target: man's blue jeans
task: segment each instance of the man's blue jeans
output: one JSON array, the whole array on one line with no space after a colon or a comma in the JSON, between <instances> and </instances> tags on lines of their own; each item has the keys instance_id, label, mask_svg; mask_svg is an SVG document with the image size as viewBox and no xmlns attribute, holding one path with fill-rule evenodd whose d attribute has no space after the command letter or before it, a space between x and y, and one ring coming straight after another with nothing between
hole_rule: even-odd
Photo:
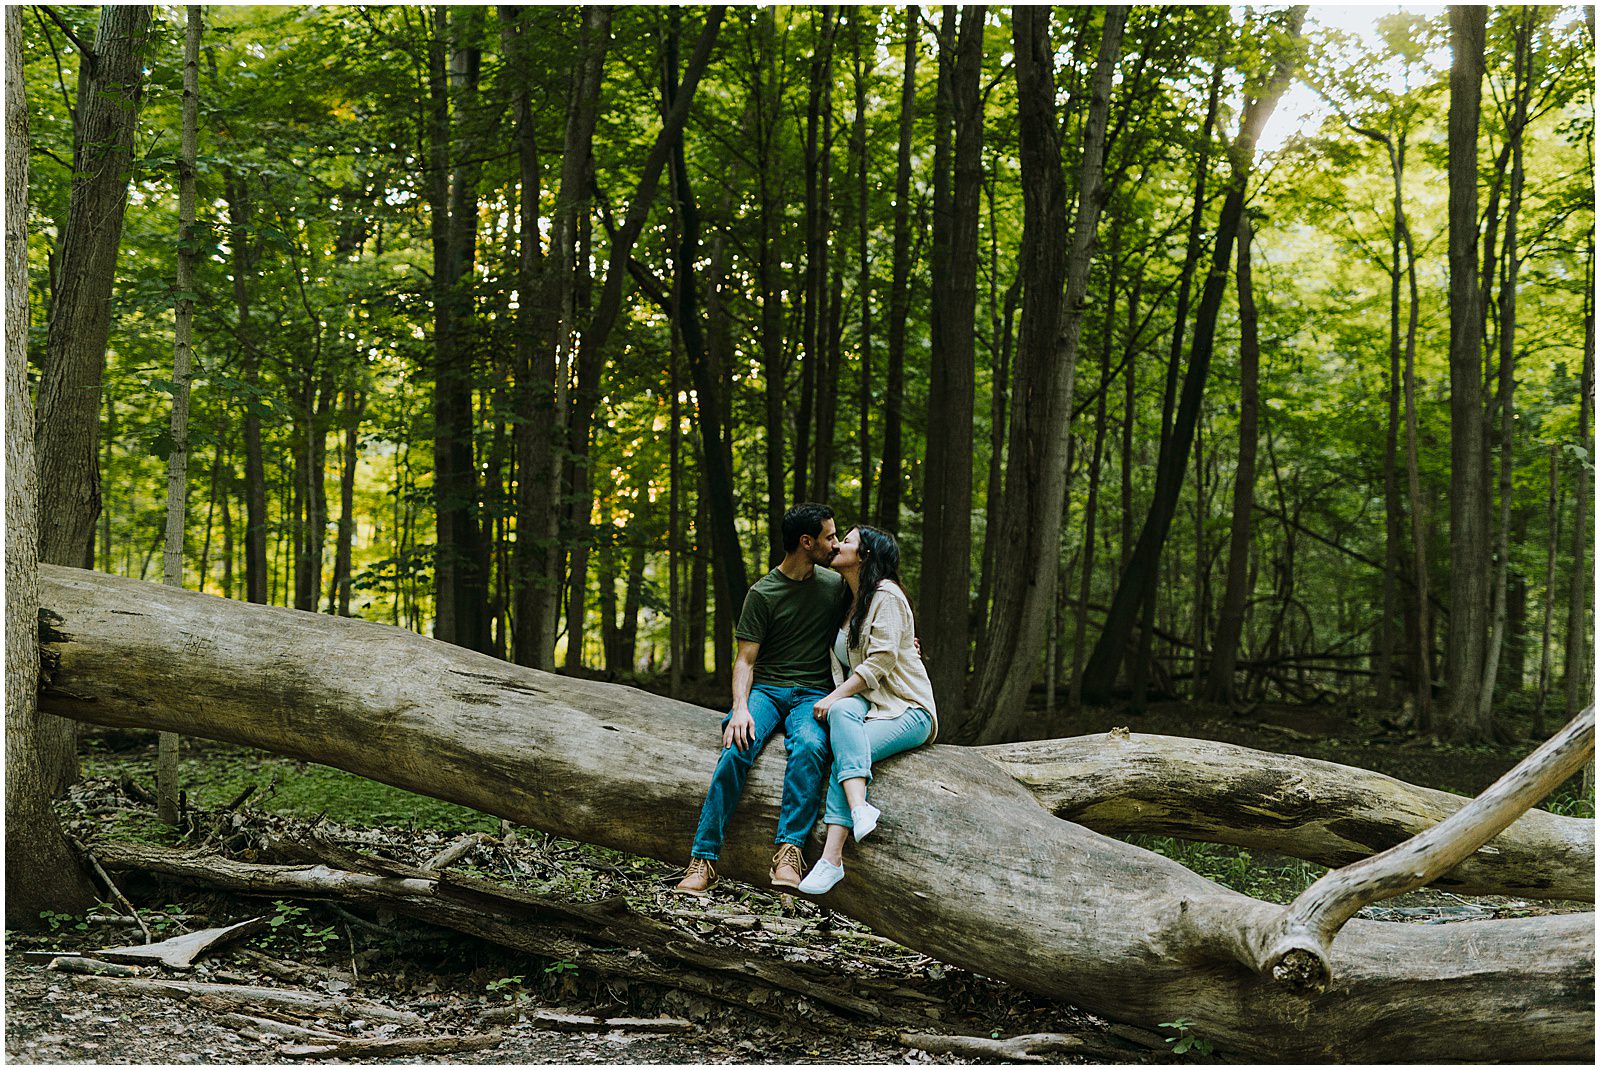
<instances>
[{"instance_id":1,"label":"man's blue jeans","mask_svg":"<svg viewBox=\"0 0 1600 1070\"><path fill-rule=\"evenodd\" d=\"M718 860L728 821L742 794L750 767L773 733L782 726L787 756L776 843L801 845L815 823L821 806L824 780L830 761L826 731L813 717L813 704L827 693L824 689L754 684L747 705L754 721L754 737L749 747L741 751L736 744L722 750L706 796L691 853L693 857ZM732 713L722 721L725 728Z\"/></svg>"}]
</instances>

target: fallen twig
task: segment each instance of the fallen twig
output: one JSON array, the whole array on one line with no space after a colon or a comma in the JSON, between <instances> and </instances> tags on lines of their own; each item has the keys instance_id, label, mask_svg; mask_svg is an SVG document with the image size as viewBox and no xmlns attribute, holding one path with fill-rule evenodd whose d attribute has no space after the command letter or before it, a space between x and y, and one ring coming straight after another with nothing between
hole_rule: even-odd
<instances>
[{"instance_id":1,"label":"fallen twig","mask_svg":"<svg viewBox=\"0 0 1600 1070\"><path fill-rule=\"evenodd\" d=\"M373 1058L409 1055L422 1055L484 1050L498 1046L505 1035L500 1032L480 1034L338 1040L326 1043L290 1044L281 1046L279 1050L284 1056L304 1058Z\"/></svg>"},{"instance_id":2,"label":"fallen twig","mask_svg":"<svg viewBox=\"0 0 1600 1070\"><path fill-rule=\"evenodd\" d=\"M526 1020L541 1028L566 1032L608 1032L613 1031L643 1033L680 1033L692 1031L694 1024L686 1019L666 1017L654 1018L620 1017L609 1018L572 1014L540 1009L525 1015Z\"/></svg>"},{"instance_id":3,"label":"fallen twig","mask_svg":"<svg viewBox=\"0 0 1600 1070\"><path fill-rule=\"evenodd\" d=\"M226 1012L221 1015L221 1021L239 1028L254 1031L265 1039L290 1037L319 1041L343 1040L349 1039L327 1030L236 1012Z\"/></svg>"},{"instance_id":4,"label":"fallen twig","mask_svg":"<svg viewBox=\"0 0 1600 1070\"><path fill-rule=\"evenodd\" d=\"M1082 1038L1064 1034L1048 1033L1026 1034L1002 1039L976 1036L903 1033L898 1038L903 1045L934 1054L952 1054L979 1058L987 1061L1006 1060L1031 1063L1045 1063L1049 1055L1082 1050L1087 1046Z\"/></svg>"},{"instance_id":5,"label":"fallen twig","mask_svg":"<svg viewBox=\"0 0 1600 1070\"><path fill-rule=\"evenodd\" d=\"M114 901L123 907L137 923L143 934L146 944L152 943L153 938L150 930L131 903L111 879L94 854L77 837L69 837L69 841L88 859L93 868L107 888Z\"/></svg>"},{"instance_id":6,"label":"fallen twig","mask_svg":"<svg viewBox=\"0 0 1600 1070\"><path fill-rule=\"evenodd\" d=\"M313 1017L335 1015L348 1019L377 1019L408 1024L420 1024L420 1016L408 1011L400 1011L368 1000L317 993L243 985L212 984L172 980L118 979L85 976L74 978L74 988L122 996L166 996L179 999L202 996L236 1006L251 1007L262 1005L291 1009Z\"/></svg>"},{"instance_id":7,"label":"fallen twig","mask_svg":"<svg viewBox=\"0 0 1600 1070\"><path fill-rule=\"evenodd\" d=\"M459 838L424 863L421 868L430 871L441 871L467 854L471 849L489 838L487 834L479 832L466 835Z\"/></svg>"},{"instance_id":8,"label":"fallen twig","mask_svg":"<svg viewBox=\"0 0 1600 1070\"><path fill-rule=\"evenodd\" d=\"M51 959L48 968L55 971L79 974L127 978L143 976L143 971L137 967L108 962L98 959L74 955L59 955Z\"/></svg>"}]
</instances>

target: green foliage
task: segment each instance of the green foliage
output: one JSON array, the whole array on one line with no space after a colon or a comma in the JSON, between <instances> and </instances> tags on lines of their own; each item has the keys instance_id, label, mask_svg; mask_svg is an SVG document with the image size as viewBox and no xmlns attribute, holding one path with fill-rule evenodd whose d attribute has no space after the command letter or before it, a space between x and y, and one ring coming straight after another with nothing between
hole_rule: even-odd
<instances>
[{"instance_id":1,"label":"green foliage","mask_svg":"<svg viewBox=\"0 0 1600 1070\"><path fill-rule=\"evenodd\" d=\"M1134 835L1126 837L1127 842L1162 855L1225 887L1268 902L1288 903L1324 873L1327 869L1298 859L1280 857L1274 862L1266 862L1254 856L1248 849L1163 836Z\"/></svg>"},{"instance_id":2,"label":"green foliage","mask_svg":"<svg viewBox=\"0 0 1600 1070\"><path fill-rule=\"evenodd\" d=\"M1211 1042L1196 1035L1192 1030L1193 1023L1186 1018L1180 1017L1173 1021L1159 1023L1160 1028L1176 1030L1178 1035L1166 1038L1167 1043L1172 1044L1172 1053L1178 1055L1187 1055L1191 1058L1201 1058L1211 1055L1213 1047Z\"/></svg>"}]
</instances>

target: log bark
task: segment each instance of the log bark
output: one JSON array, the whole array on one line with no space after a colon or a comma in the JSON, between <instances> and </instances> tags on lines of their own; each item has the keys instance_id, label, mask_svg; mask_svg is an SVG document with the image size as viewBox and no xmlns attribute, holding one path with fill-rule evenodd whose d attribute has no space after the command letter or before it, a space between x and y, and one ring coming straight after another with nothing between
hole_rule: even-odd
<instances>
[{"instance_id":1,"label":"log bark","mask_svg":"<svg viewBox=\"0 0 1600 1070\"><path fill-rule=\"evenodd\" d=\"M29 129L24 80L23 38L18 7L5 11L5 410L5 850L5 922L7 929L40 929L43 909L75 913L91 905L97 897L81 864L70 851L50 802L54 789L51 742L76 741L76 726L40 713L35 699L39 670L37 561L41 506L33 407L28 391L28 271L27 248Z\"/></svg>"},{"instance_id":2,"label":"log bark","mask_svg":"<svg viewBox=\"0 0 1600 1070\"><path fill-rule=\"evenodd\" d=\"M885 813L874 843L850 857L850 873L826 904L916 950L1144 1029L1183 1015L1222 1050L1275 1059L1448 1060L1467 1050L1483 1060L1522 1058L1530 1049L1556 1061L1588 1057L1594 1038L1594 918L1589 913L1432 926L1352 921L1332 947L1332 978L1324 992L1295 991L1255 972L1238 934L1269 925L1284 909L1221 888L1176 863L1051 815L1007 770L981 752L937 745L895 759L876 769L875 793ZM42 701L52 713L102 723L166 729L294 754L576 839L670 860L684 859L719 742L718 713L616 685L557 677L372 623L254 606L101 574L49 566L41 570L42 602L59 620L47 651L58 663ZM759 759L718 868L727 876L759 882L766 876L783 763L770 752Z\"/></svg>"}]
</instances>

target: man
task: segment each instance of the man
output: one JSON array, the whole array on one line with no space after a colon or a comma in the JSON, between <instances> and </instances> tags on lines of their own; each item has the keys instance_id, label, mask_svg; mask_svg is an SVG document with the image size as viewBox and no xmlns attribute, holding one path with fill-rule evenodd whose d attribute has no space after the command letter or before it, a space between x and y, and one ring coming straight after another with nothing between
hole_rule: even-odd
<instances>
[{"instance_id":1,"label":"man","mask_svg":"<svg viewBox=\"0 0 1600 1070\"><path fill-rule=\"evenodd\" d=\"M830 760L826 729L813 718L813 704L833 688L827 658L850 596L841 576L825 567L838 553L838 532L831 508L810 502L790 509L782 520L784 559L750 589L734 633L739 645L732 678L732 710L722 723L722 750L704 802L687 872L675 891L703 895L719 880L713 863L719 858L727 823L742 794L751 764L773 733L781 728L785 736L787 763L770 879L773 886L796 890L806 870L801 845L817 819Z\"/></svg>"}]
</instances>

